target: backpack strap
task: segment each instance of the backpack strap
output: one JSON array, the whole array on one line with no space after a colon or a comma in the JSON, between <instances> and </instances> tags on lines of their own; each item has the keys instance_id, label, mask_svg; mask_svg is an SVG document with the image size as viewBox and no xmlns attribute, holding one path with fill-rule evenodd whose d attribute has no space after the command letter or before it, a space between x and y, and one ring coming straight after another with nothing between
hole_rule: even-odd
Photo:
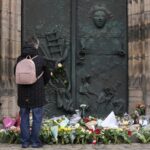
<instances>
[{"instance_id":1,"label":"backpack strap","mask_svg":"<svg viewBox=\"0 0 150 150\"><path fill-rule=\"evenodd\" d=\"M37 78L37 80L41 78L44 73L44 71L42 71L42 72ZM37 55L31 58L31 56L26 56L29 58L33 60L34 59L39 56Z\"/></svg>"},{"instance_id":2,"label":"backpack strap","mask_svg":"<svg viewBox=\"0 0 150 150\"><path fill-rule=\"evenodd\" d=\"M37 57L39 56L37 55L33 57L32 57L29 55L27 55L26 58L28 59L32 59L32 60L36 58Z\"/></svg>"},{"instance_id":3,"label":"backpack strap","mask_svg":"<svg viewBox=\"0 0 150 150\"><path fill-rule=\"evenodd\" d=\"M42 72L37 78L37 80L41 78L44 73L44 71L42 71ZM37 55L33 57L32 56L32 60L36 58L37 57L39 56Z\"/></svg>"},{"instance_id":4,"label":"backpack strap","mask_svg":"<svg viewBox=\"0 0 150 150\"><path fill-rule=\"evenodd\" d=\"M32 56L32 60L36 58L37 57L39 56L37 55L33 57Z\"/></svg>"},{"instance_id":5,"label":"backpack strap","mask_svg":"<svg viewBox=\"0 0 150 150\"><path fill-rule=\"evenodd\" d=\"M28 55L27 54L26 59L32 59L30 55Z\"/></svg>"},{"instance_id":6,"label":"backpack strap","mask_svg":"<svg viewBox=\"0 0 150 150\"><path fill-rule=\"evenodd\" d=\"M37 77L37 81L40 77L43 77L41 76L45 73L44 72L43 70L42 73Z\"/></svg>"}]
</instances>

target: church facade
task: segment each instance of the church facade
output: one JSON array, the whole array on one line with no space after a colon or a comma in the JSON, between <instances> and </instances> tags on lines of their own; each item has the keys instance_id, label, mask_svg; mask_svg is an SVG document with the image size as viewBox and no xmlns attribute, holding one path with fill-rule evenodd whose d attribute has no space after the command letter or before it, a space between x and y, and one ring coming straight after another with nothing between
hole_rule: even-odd
<instances>
[{"instance_id":1,"label":"church facade","mask_svg":"<svg viewBox=\"0 0 150 150\"><path fill-rule=\"evenodd\" d=\"M150 19L150 0L128 0L127 5L127 10L128 28L127 32L128 42L128 84L127 92L128 94L128 111L130 112L134 109L137 104L142 103L146 104L147 114L150 114L150 44L149 35L150 27L149 29ZM17 93L16 95L17 90L14 78L14 65L18 56L21 51L21 43L23 35L21 34L23 27L22 23L23 17L22 11L23 5L20 0L0 0L0 20L1 24L0 29L0 72L0 105L1 109L0 110L1 116L8 116L15 117L18 112L17 101Z\"/></svg>"}]
</instances>

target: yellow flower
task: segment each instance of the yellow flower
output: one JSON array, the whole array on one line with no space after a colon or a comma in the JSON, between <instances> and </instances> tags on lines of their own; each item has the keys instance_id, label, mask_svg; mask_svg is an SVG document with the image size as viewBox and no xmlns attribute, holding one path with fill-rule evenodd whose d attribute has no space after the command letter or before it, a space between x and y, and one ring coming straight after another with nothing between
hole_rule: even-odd
<instances>
[{"instance_id":1,"label":"yellow flower","mask_svg":"<svg viewBox=\"0 0 150 150\"><path fill-rule=\"evenodd\" d=\"M123 125L128 125L130 123L127 121L123 121Z\"/></svg>"},{"instance_id":2,"label":"yellow flower","mask_svg":"<svg viewBox=\"0 0 150 150\"><path fill-rule=\"evenodd\" d=\"M123 131L123 129L121 128L117 128L118 131Z\"/></svg>"},{"instance_id":3,"label":"yellow flower","mask_svg":"<svg viewBox=\"0 0 150 150\"><path fill-rule=\"evenodd\" d=\"M60 132L69 132L73 130L69 127L61 127L57 130Z\"/></svg>"}]
</instances>

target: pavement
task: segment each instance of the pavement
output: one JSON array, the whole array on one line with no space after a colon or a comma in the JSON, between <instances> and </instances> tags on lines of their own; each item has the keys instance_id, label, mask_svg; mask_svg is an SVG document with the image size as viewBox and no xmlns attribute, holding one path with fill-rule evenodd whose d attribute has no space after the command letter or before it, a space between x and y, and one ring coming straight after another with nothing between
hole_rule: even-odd
<instances>
[{"instance_id":1,"label":"pavement","mask_svg":"<svg viewBox=\"0 0 150 150\"><path fill-rule=\"evenodd\" d=\"M150 144L144 144L134 143L132 144L117 144L115 145L111 144L107 145L101 144L91 145L93 144L85 145L68 145L70 144L66 145L45 145L41 148L32 148L30 147L25 149L28 150L150 150ZM19 144L0 144L0 150L22 150L26 148L21 148L21 145Z\"/></svg>"}]
</instances>

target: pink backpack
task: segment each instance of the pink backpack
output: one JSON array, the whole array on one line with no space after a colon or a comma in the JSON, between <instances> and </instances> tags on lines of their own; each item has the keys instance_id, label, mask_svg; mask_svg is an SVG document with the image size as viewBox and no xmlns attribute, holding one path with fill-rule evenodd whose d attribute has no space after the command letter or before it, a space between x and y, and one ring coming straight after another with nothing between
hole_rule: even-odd
<instances>
[{"instance_id":1,"label":"pink backpack","mask_svg":"<svg viewBox=\"0 0 150 150\"><path fill-rule=\"evenodd\" d=\"M19 62L18 63L16 66L16 71L15 76L16 80L16 84L32 84L36 82L43 74L45 72L42 72L37 78L36 75L36 69L35 64L33 60L33 59L37 57L37 54L36 56L32 58L29 56L28 56L24 59Z\"/></svg>"}]
</instances>

